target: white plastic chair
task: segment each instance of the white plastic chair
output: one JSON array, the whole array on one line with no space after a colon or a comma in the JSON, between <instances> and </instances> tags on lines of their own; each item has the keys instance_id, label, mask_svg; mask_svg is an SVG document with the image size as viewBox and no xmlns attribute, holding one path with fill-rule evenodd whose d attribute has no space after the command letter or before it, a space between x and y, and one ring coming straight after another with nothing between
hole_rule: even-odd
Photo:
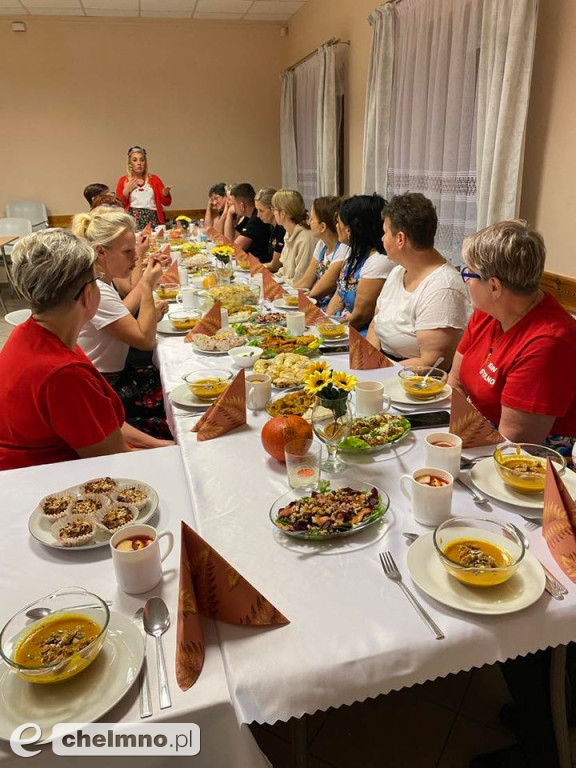
<instances>
[{"instance_id":1,"label":"white plastic chair","mask_svg":"<svg viewBox=\"0 0 576 768\"><path fill-rule=\"evenodd\" d=\"M43 202L35 201L17 201L7 203L5 210L6 217L24 218L30 220L33 231L48 228L48 217L46 208Z\"/></svg>"},{"instance_id":2,"label":"white plastic chair","mask_svg":"<svg viewBox=\"0 0 576 768\"><path fill-rule=\"evenodd\" d=\"M32 225L29 219L21 218L0 218L0 237L9 236L21 237L28 234L32 233ZM11 263L9 257L13 245L8 245L0 248L0 255L2 266L4 267L9 284L14 288L11 272Z\"/></svg>"},{"instance_id":3,"label":"white plastic chair","mask_svg":"<svg viewBox=\"0 0 576 768\"><path fill-rule=\"evenodd\" d=\"M32 314L31 309L26 308L13 311L8 313L4 316L4 320L12 326L16 326L26 321Z\"/></svg>"}]
</instances>

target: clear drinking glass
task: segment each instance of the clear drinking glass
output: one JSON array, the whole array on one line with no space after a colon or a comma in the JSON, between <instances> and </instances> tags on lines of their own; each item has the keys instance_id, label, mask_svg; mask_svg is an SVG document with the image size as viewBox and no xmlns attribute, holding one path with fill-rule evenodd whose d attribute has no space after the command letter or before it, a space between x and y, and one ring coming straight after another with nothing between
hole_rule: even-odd
<instances>
[{"instance_id":1,"label":"clear drinking glass","mask_svg":"<svg viewBox=\"0 0 576 768\"><path fill-rule=\"evenodd\" d=\"M285 445L285 457L289 486L296 490L310 491L316 488L320 479L320 472L322 445L310 439L299 438L291 441Z\"/></svg>"},{"instance_id":2,"label":"clear drinking glass","mask_svg":"<svg viewBox=\"0 0 576 768\"><path fill-rule=\"evenodd\" d=\"M330 473L339 473L347 468L347 464L337 456L337 447L340 441L347 437L350 432L353 418L349 402L349 395L336 399L323 398L318 396L312 414L312 425L315 435L326 445L328 457L320 464L323 471Z\"/></svg>"}]
</instances>

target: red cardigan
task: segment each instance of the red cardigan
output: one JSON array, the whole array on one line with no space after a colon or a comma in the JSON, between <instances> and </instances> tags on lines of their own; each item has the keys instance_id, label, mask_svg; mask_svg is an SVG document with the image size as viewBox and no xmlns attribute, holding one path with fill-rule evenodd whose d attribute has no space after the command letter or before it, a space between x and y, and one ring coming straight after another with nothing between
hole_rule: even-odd
<instances>
[{"instance_id":1,"label":"red cardigan","mask_svg":"<svg viewBox=\"0 0 576 768\"><path fill-rule=\"evenodd\" d=\"M161 225L165 223L165 216L162 206L171 204L172 200L171 195L165 196L162 194L165 186L161 179L157 175L149 174L148 181L153 190L155 201L158 219ZM117 185L116 193L123 203L126 211L128 211L130 207L129 197L126 197L123 193L124 187L129 178L125 175L120 178Z\"/></svg>"}]
</instances>

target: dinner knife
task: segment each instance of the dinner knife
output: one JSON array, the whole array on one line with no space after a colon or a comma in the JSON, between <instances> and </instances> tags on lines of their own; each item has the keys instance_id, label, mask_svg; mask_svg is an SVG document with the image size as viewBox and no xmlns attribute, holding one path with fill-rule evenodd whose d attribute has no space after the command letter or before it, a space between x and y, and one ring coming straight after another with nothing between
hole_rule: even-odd
<instances>
[{"instance_id":1,"label":"dinner knife","mask_svg":"<svg viewBox=\"0 0 576 768\"><path fill-rule=\"evenodd\" d=\"M141 632L144 639L144 657L138 680L139 680L139 696L140 716L141 720L147 718L153 715L152 709L150 689L148 676L146 652L147 638L147 634L144 629L143 622L143 607L139 607L134 616L134 622Z\"/></svg>"}]
</instances>

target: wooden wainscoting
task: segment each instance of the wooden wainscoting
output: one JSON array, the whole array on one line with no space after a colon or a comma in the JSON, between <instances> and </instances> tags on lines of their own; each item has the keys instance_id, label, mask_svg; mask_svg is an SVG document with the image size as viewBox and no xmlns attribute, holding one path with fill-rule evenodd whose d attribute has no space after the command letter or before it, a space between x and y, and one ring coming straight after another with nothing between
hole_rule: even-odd
<instances>
[{"instance_id":1,"label":"wooden wainscoting","mask_svg":"<svg viewBox=\"0 0 576 768\"><path fill-rule=\"evenodd\" d=\"M171 220L179 216L186 216L194 220L203 218L205 213L205 209L166 209L165 214L167 219ZM49 227L70 228L72 219L74 214L61 214L59 215L49 215L48 219Z\"/></svg>"},{"instance_id":2,"label":"wooden wainscoting","mask_svg":"<svg viewBox=\"0 0 576 768\"><path fill-rule=\"evenodd\" d=\"M571 277L550 272L544 272L540 285L542 289L551 294L571 313L576 313L576 278Z\"/></svg>"}]
</instances>

